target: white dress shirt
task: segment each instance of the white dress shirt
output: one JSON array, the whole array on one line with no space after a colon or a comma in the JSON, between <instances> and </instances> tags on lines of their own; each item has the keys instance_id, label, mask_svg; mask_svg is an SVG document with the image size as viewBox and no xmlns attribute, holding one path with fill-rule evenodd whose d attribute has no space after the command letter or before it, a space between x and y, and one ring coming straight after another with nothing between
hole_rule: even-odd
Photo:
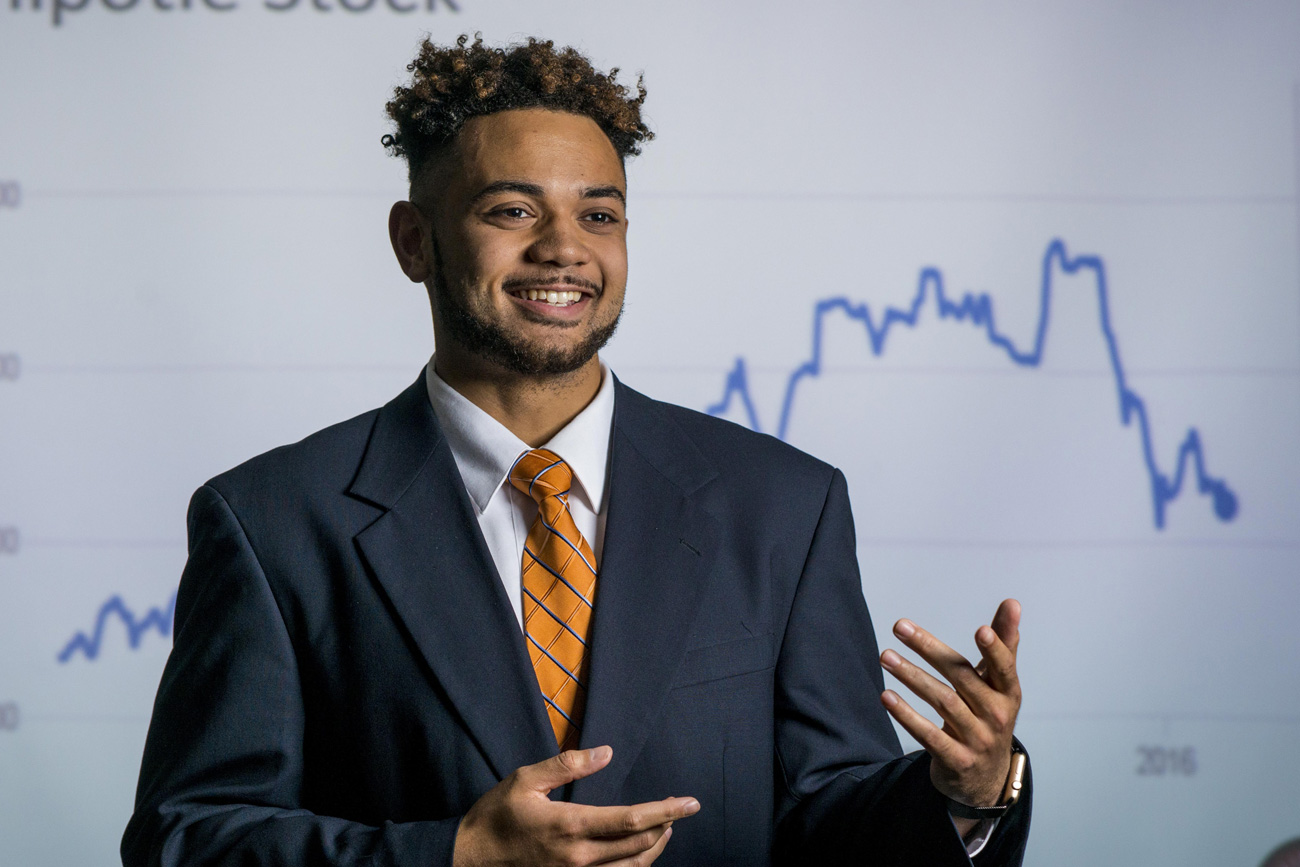
<instances>
[{"instance_id":1,"label":"white dress shirt","mask_svg":"<svg viewBox=\"0 0 1300 867\"><path fill-rule=\"evenodd\" d=\"M519 456L532 448L495 419L444 382L436 373L433 357L426 366L425 379L429 398L464 482L497 571L522 630L523 626L522 557L526 536L539 511L536 502L507 482L508 473ZM567 462L574 476L568 504L578 529L592 547L598 568L602 557L608 497L608 465L614 407L613 377L602 363L602 381L594 400L543 446ZM998 822L985 820L965 845L969 857L978 854L985 846Z\"/></svg>"},{"instance_id":2,"label":"white dress shirt","mask_svg":"<svg viewBox=\"0 0 1300 867\"><path fill-rule=\"evenodd\" d=\"M527 534L538 513L536 502L509 483L506 476L518 457L532 448L483 410L446 384L435 372L433 358L426 367L425 380L429 398L465 484L496 569L522 629L522 555ZM579 531L592 547L598 568L601 562L607 501L607 473L614 406L613 377L602 364L602 383L592 402L543 446L563 458L574 474L568 505Z\"/></svg>"}]
</instances>

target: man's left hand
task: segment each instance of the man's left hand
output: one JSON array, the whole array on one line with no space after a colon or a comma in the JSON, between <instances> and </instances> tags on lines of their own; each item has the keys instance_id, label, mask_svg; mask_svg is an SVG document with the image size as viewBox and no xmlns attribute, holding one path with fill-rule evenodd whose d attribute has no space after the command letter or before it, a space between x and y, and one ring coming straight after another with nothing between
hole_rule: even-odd
<instances>
[{"instance_id":1,"label":"man's left hand","mask_svg":"<svg viewBox=\"0 0 1300 867\"><path fill-rule=\"evenodd\" d=\"M991 626L981 626L974 634L983 659L977 667L937 638L906 619L896 622L893 633L949 682L941 681L887 648L881 656L882 666L917 696L934 708L945 722L940 729L890 689L880 697L889 714L931 755L931 779L936 788L947 797L971 806L993 806L999 803L1009 771L1013 730L1022 699L1016 668L1021 606L1015 599L1007 599L1000 604Z\"/></svg>"}]
</instances>

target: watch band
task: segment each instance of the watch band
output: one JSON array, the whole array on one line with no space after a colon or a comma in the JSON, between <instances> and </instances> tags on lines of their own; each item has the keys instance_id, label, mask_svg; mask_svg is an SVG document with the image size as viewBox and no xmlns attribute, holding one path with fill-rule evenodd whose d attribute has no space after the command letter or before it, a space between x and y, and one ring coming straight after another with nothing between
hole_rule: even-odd
<instances>
[{"instance_id":1,"label":"watch band","mask_svg":"<svg viewBox=\"0 0 1300 867\"><path fill-rule=\"evenodd\" d=\"M1025 753L1016 751L1012 755L1009 773L999 806L979 807L971 806L942 795L950 814L957 817L973 820L988 820L1000 818L1017 802L1022 791L1027 760Z\"/></svg>"},{"instance_id":2,"label":"watch band","mask_svg":"<svg viewBox=\"0 0 1300 867\"><path fill-rule=\"evenodd\" d=\"M968 805L945 796L943 797L950 815L961 818L975 820L985 820L1002 818L1011 805L1004 805L985 807L976 807Z\"/></svg>"}]
</instances>

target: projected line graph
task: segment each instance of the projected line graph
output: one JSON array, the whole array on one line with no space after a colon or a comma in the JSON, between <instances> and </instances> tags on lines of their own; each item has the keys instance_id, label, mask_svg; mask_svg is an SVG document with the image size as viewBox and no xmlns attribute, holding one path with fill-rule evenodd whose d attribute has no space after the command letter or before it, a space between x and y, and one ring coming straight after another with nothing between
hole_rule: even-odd
<instances>
[{"instance_id":1,"label":"projected line graph","mask_svg":"<svg viewBox=\"0 0 1300 867\"><path fill-rule=\"evenodd\" d=\"M149 608L142 616L137 616L120 596L114 595L101 605L91 635L80 631L69 640L57 656L59 663L65 664L75 655L79 653L89 660L95 660L99 655L108 625L115 618L121 621L125 627L129 646L136 650L147 632L153 630L163 637L170 636L177 595L173 593L165 606Z\"/></svg>"},{"instance_id":2,"label":"projected line graph","mask_svg":"<svg viewBox=\"0 0 1300 867\"><path fill-rule=\"evenodd\" d=\"M1051 317L1054 274L1058 271L1068 275L1089 271L1095 281L1099 323L1106 345L1118 399L1121 424L1127 428L1136 420L1145 467L1149 478L1156 529L1165 529L1167 505L1180 495L1191 468L1198 492L1211 498L1216 518L1227 523L1238 514L1239 500L1225 480L1211 476L1206 468L1205 452L1197 429L1189 428L1178 450L1173 475L1161 471L1155 453L1146 401L1129 386L1110 316L1107 278L1103 260L1097 255L1070 256L1063 241L1055 238L1048 246L1042 260L1038 320L1032 348L1024 350L997 328L992 298L987 294L966 293L957 302L947 296L942 272L931 266L921 270L914 299L906 309L887 307L877 321L867 303L855 303L842 295L821 300L814 306L811 357L789 373L775 435L786 440L799 386L805 380L822 374L823 328L826 317L837 311L863 326L871 351L877 358L884 353L887 339L896 326L916 328L927 299L932 296L940 320L951 319L981 328L991 345L1001 351L1016 365L1032 369L1042 365ZM753 399L744 357L739 357L726 379L722 397L705 411L716 416L726 413L738 400L753 431L763 431Z\"/></svg>"}]
</instances>

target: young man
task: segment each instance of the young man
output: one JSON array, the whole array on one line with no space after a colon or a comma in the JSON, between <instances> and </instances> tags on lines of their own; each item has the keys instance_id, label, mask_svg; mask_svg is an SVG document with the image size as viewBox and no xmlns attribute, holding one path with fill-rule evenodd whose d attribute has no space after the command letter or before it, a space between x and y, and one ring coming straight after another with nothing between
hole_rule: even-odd
<instances>
[{"instance_id":1,"label":"young man","mask_svg":"<svg viewBox=\"0 0 1300 867\"><path fill-rule=\"evenodd\" d=\"M162 679L123 855L126 865L236 864L530 865L913 864L1020 863L1028 827L1029 794L1006 808L1012 786L1019 606L1009 599L976 635L984 657L978 669L908 620L895 626L898 637L952 683L950 687L888 650L879 659L861 589L845 481L840 472L769 437L637 394L619 383L596 355L619 321L627 275L625 159L650 137L635 97L576 53L540 41L498 50L462 39L451 49L426 43L389 108L398 129L385 143L409 161L412 200L392 207L389 232L403 272L430 292L437 352L416 383L384 407L248 462L203 486L190 505L190 555L178 599L174 649ZM880 661L946 720L940 731L884 686ZM886 710L928 750L902 758Z\"/></svg>"}]
</instances>

